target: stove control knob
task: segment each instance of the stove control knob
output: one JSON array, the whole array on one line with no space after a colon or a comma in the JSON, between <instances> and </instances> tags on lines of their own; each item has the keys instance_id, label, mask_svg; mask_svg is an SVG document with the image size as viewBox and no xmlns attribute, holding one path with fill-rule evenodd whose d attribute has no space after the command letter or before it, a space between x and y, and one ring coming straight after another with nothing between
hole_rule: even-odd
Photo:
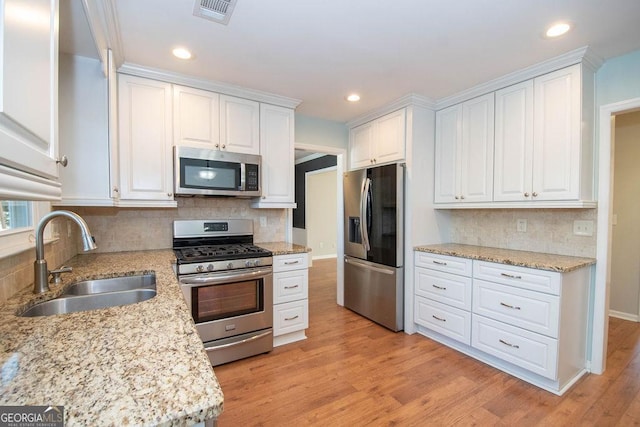
<instances>
[{"instance_id":1,"label":"stove control knob","mask_svg":"<svg viewBox=\"0 0 640 427\"><path fill-rule=\"evenodd\" d=\"M227 269L232 269L234 267L233 263L229 262L226 266Z\"/></svg>"},{"instance_id":2,"label":"stove control knob","mask_svg":"<svg viewBox=\"0 0 640 427\"><path fill-rule=\"evenodd\" d=\"M254 266L256 266L256 267L260 265L261 265L261 261L257 259L257 260L254 261Z\"/></svg>"},{"instance_id":3,"label":"stove control knob","mask_svg":"<svg viewBox=\"0 0 640 427\"><path fill-rule=\"evenodd\" d=\"M213 264L209 264L207 267L208 272L209 271L213 271L214 270L214 266Z\"/></svg>"},{"instance_id":4,"label":"stove control knob","mask_svg":"<svg viewBox=\"0 0 640 427\"><path fill-rule=\"evenodd\" d=\"M203 265L199 265L196 267L196 271L198 272L202 272L204 271L204 267Z\"/></svg>"},{"instance_id":5,"label":"stove control knob","mask_svg":"<svg viewBox=\"0 0 640 427\"><path fill-rule=\"evenodd\" d=\"M248 267L250 267L255 266L255 262L251 261L252 260L248 260L245 262L245 266Z\"/></svg>"}]
</instances>

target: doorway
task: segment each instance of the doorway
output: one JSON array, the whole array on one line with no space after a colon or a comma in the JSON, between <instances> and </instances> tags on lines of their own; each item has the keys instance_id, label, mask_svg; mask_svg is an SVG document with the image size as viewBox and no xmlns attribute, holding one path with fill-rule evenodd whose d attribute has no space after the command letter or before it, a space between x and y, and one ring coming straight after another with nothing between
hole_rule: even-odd
<instances>
[{"instance_id":1,"label":"doorway","mask_svg":"<svg viewBox=\"0 0 640 427\"><path fill-rule=\"evenodd\" d=\"M342 267L342 263L336 262L344 256L344 249L343 236L344 232L343 215L344 210L343 203L342 180L341 178L345 169L346 153L346 149L317 145L296 143L295 146L297 159L303 159L305 156L307 159L320 158L324 156L335 156L335 169L335 174L334 183L335 192L332 193L336 203L333 214L335 219L335 229L332 229L335 234L335 240L331 239L330 245L335 245L336 267L336 300L339 305L344 305L344 281ZM301 230L292 223L293 235L293 242L309 246L309 234L306 229ZM291 221L300 224L299 212L294 211ZM306 173L303 183L297 173L296 173L297 184L302 184L306 187ZM306 211L309 208L305 200ZM298 215L297 221L293 219ZM296 201L300 204L300 200Z\"/></svg>"},{"instance_id":2,"label":"doorway","mask_svg":"<svg viewBox=\"0 0 640 427\"><path fill-rule=\"evenodd\" d=\"M598 177L597 252L596 256L597 260L592 295L592 318L590 356L592 373L602 374L606 366L607 343L609 319L611 279L611 265L612 239L614 166L615 116L640 110L640 97L628 100L601 106L599 112L598 153Z\"/></svg>"}]
</instances>

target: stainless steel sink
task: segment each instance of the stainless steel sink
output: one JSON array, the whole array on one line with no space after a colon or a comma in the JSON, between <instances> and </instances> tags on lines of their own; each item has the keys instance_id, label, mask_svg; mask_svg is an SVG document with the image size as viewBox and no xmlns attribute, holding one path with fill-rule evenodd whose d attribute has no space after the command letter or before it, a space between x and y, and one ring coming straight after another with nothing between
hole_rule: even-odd
<instances>
[{"instance_id":1,"label":"stainless steel sink","mask_svg":"<svg viewBox=\"0 0 640 427\"><path fill-rule=\"evenodd\" d=\"M64 296L73 295L86 295L110 292L134 290L135 289L155 289L156 281L155 273L137 275L81 281L73 284L64 292Z\"/></svg>"},{"instance_id":2,"label":"stainless steel sink","mask_svg":"<svg viewBox=\"0 0 640 427\"><path fill-rule=\"evenodd\" d=\"M79 282L71 285L60 297L34 305L19 315L23 317L29 317L44 316L92 310L132 304L148 300L157 295L155 273L139 275L90 280Z\"/></svg>"}]
</instances>

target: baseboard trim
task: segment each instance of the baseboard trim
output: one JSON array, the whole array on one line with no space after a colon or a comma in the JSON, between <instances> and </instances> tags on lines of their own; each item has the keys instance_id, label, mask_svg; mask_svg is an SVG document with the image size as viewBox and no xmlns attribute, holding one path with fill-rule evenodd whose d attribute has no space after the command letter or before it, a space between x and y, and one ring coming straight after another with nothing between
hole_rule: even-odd
<instances>
[{"instance_id":1,"label":"baseboard trim","mask_svg":"<svg viewBox=\"0 0 640 427\"><path fill-rule=\"evenodd\" d=\"M640 316L618 311L613 310L609 310L609 316L625 320L627 320L635 322L640 322Z\"/></svg>"},{"instance_id":2,"label":"baseboard trim","mask_svg":"<svg viewBox=\"0 0 640 427\"><path fill-rule=\"evenodd\" d=\"M328 259L333 258L337 258L337 254L331 254L327 255L322 255L312 256L312 260Z\"/></svg>"}]
</instances>

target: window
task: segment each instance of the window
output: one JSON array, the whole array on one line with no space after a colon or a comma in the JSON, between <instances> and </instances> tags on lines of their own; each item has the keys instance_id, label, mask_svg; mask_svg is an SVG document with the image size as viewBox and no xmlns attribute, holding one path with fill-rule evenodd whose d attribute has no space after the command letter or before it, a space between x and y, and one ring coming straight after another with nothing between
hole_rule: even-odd
<instances>
[{"instance_id":1,"label":"window","mask_svg":"<svg viewBox=\"0 0 640 427\"><path fill-rule=\"evenodd\" d=\"M32 202L28 201L0 201L1 212L0 213L0 233L4 234L10 230L14 230L24 228L31 228L33 225L33 211Z\"/></svg>"}]
</instances>

